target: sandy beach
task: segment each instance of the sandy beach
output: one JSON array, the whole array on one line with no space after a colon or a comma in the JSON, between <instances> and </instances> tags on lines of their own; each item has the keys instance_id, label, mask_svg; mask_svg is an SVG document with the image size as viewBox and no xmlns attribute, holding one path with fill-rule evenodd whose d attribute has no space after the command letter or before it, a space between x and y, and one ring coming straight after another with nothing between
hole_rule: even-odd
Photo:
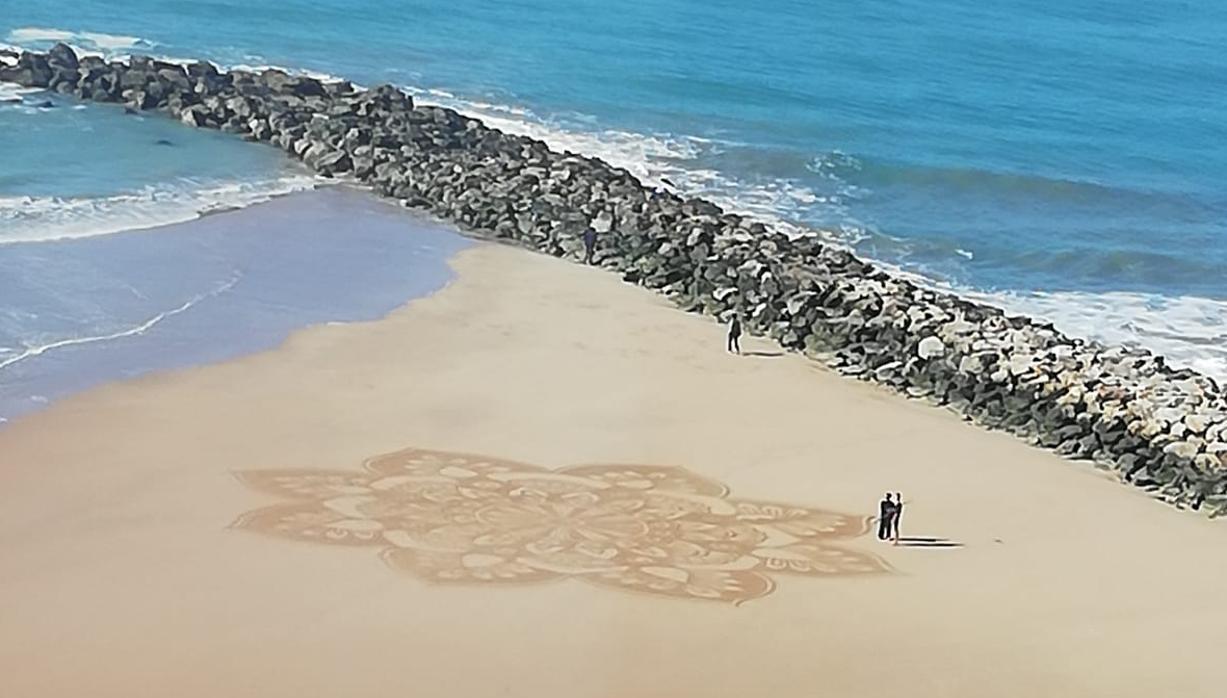
<instances>
[{"instance_id":1,"label":"sandy beach","mask_svg":"<svg viewBox=\"0 0 1227 698\"><path fill-rule=\"evenodd\" d=\"M725 354L723 328L603 272L512 248L482 243L453 257L456 280L378 321L303 329L275 350L215 365L147 376L79 394L0 429L0 673L8 696L537 696L547 697L704 696L1218 696L1227 628L1213 618L1227 574L1222 525L1164 506L1082 464L1067 462L1007 436L978 430L948 413L836 375L760 340L745 340L746 357ZM863 530L885 490L905 493L904 536L954 541L960 547L889 546Z\"/></svg>"}]
</instances>

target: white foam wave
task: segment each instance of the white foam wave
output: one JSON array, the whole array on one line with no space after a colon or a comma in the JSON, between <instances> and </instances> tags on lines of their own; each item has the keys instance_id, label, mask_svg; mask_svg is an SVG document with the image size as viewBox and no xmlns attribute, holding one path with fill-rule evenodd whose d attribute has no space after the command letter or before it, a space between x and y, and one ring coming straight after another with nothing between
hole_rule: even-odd
<instances>
[{"instance_id":1,"label":"white foam wave","mask_svg":"<svg viewBox=\"0 0 1227 698\"><path fill-rule=\"evenodd\" d=\"M26 43L64 41L72 39L75 33L70 31L50 28L30 27L12 29L7 36L7 40L19 44Z\"/></svg>"},{"instance_id":2,"label":"white foam wave","mask_svg":"<svg viewBox=\"0 0 1227 698\"><path fill-rule=\"evenodd\" d=\"M811 161L808 170L830 182L835 195L823 195L791 179L751 183L696 163L711 141L690 137L572 128L541 118L526 109L465 100L443 90L412 90L421 101L447 106L501 130L542 140L553 148L599 157L636 175L647 184L672 188L690 196L703 196L725 208L796 233L814 233L803 221L812 217L815 206L825 207L831 218L842 221L830 229L816 231L829 242L850 248L867 235L867 229L849 211L846 204L864 193L839 178L838 170L860 169L859 160L837 151ZM878 264L921 285L955 294L1055 325L1063 333L1108 344L1141 347L1165 357L1170 365L1189 368L1227 381L1227 301L1188 296L1176 297L1121 292L1105 293L1057 292L987 292L953 285L916 274L894 264ZM971 260L975 253L958 248L954 253Z\"/></svg>"},{"instance_id":3,"label":"white foam wave","mask_svg":"<svg viewBox=\"0 0 1227 698\"><path fill-rule=\"evenodd\" d=\"M1193 296L1173 296L1128 292L1029 291L1007 290L985 291L934 279L890 263L874 262L877 266L921 286L998 308L1011 315L1027 317L1042 323L1049 323L1068 336L1095 341L1110 346L1115 345L1145 349L1164 357L1170 366L1192 369L1219 380L1227 381L1227 301Z\"/></svg>"},{"instance_id":4,"label":"white foam wave","mask_svg":"<svg viewBox=\"0 0 1227 698\"><path fill-rule=\"evenodd\" d=\"M183 180L173 185L150 186L136 192L97 198L21 197L0 197L0 244L85 237L152 227L191 220L209 212L240 207L269 200L275 196L313 188L318 180L308 175L289 175L271 180L203 183Z\"/></svg>"},{"instance_id":5,"label":"white foam wave","mask_svg":"<svg viewBox=\"0 0 1227 698\"><path fill-rule=\"evenodd\" d=\"M42 88L35 88L25 87L12 83L0 82L0 104L7 103L20 103L26 95L37 93L43 91Z\"/></svg>"},{"instance_id":6,"label":"white foam wave","mask_svg":"<svg viewBox=\"0 0 1227 698\"><path fill-rule=\"evenodd\" d=\"M307 174L260 181L214 182L183 181L146 187L139 191L101 198L33 197L0 197L0 244L84 237L153 227L190 220L208 212L260 203L276 196L315 187L317 180ZM190 64L197 60L171 56L152 55L147 49L159 46L157 42L140 37L42 27L24 27L10 31L7 40L12 48L39 48L53 42L66 42L80 55L99 55L109 59L130 57L132 49L170 63ZM40 110L33 105L20 103L21 96L38 90L0 83L0 102L13 102L10 108L36 115ZM218 66L224 69L239 68L258 71L267 68L279 68L292 74L305 75L323 80L341 79L324 73L273 66ZM73 109L84 109L85 105L75 105Z\"/></svg>"},{"instance_id":7,"label":"white foam wave","mask_svg":"<svg viewBox=\"0 0 1227 698\"><path fill-rule=\"evenodd\" d=\"M528 109L462 99L445 90L408 87L408 91L421 101L451 108L471 117L480 119L489 126L511 134L527 136L544 141L556 150L567 151L600 157L615 166L624 168L649 183L659 186L666 186L659 178L671 170L667 161L690 160L698 155L697 140L681 137L656 136L613 130L594 132L570 128L538 117Z\"/></svg>"},{"instance_id":8,"label":"white foam wave","mask_svg":"<svg viewBox=\"0 0 1227 698\"><path fill-rule=\"evenodd\" d=\"M31 48L43 48L54 41L68 44L79 56L86 55L99 56L109 59L123 59L131 57L135 49L142 55L164 62L186 66L199 62L201 58L191 58L150 52L161 45L159 42L141 37L108 34L96 32L80 32L55 28L26 27L11 30L6 38L9 43L0 43L0 48L19 50ZM243 63L223 64L213 61L214 66L224 70L243 70L257 73L269 69L280 70L292 75L300 75L324 81L336 81L345 79L338 76L315 70L288 67L264 63ZM246 56L247 60L262 61L262 56Z\"/></svg>"},{"instance_id":9,"label":"white foam wave","mask_svg":"<svg viewBox=\"0 0 1227 698\"><path fill-rule=\"evenodd\" d=\"M24 351L10 358L0 361L0 370L28 359L33 358L54 350L72 346L109 341L143 334L164 320L184 312L202 301L222 294L234 287L242 278L237 274L228 280L209 290L192 297L180 305L168 310L160 312L131 327L105 334L62 339L34 346L26 347Z\"/></svg>"},{"instance_id":10,"label":"white foam wave","mask_svg":"<svg viewBox=\"0 0 1227 698\"><path fill-rule=\"evenodd\" d=\"M406 88L420 101L450 108L505 132L541 140L554 149L598 157L614 166L627 170L646 184L708 199L728 211L738 213L797 234L814 232L798 222L812 215L818 206L849 221L842 194L823 195L793 179L775 179L751 182L714 169L699 166L697 162L704 155L733 144L690 135L646 134L617 130L592 128L591 119L577 127L552 119L543 118L524 108L461 98L446 90L410 87ZM818 231L831 242L844 245L852 244L864 232L860 225L848 225L839 229Z\"/></svg>"},{"instance_id":11,"label":"white foam wave","mask_svg":"<svg viewBox=\"0 0 1227 698\"><path fill-rule=\"evenodd\" d=\"M1071 292L1010 292L986 293L963 290L961 295L1002 307L1009 312L1049 322L1068 335L1096 340L1109 345L1120 345L1144 348L1165 357L1171 366L1189 368L1221 380L1227 380L1227 301L1191 296L1176 297L1124 292L1093 293Z\"/></svg>"},{"instance_id":12,"label":"white foam wave","mask_svg":"<svg viewBox=\"0 0 1227 698\"><path fill-rule=\"evenodd\" d=\"M155 42L140 37L94 32L75 31L56 28L34 27L21 27L10 31L6 37L7 41L17 45L24 45L63 42L85 50L89 52L94 51L107 55L137 48L147 49L156 46Z\"/></svg>"},{"instance_id":13,"label":"white foam wave","mask_svg":"<svg viewBox=\"0 0 1227 698\"><path fill-rule=\"evenodd\" d=\"M267 70L278 70L288 74L307 77L326 82L332 82L345 80L345 78L324 72L301 68L292 68L270 64L255 64L239 63L220 66L226 70L240 70L257 73ZM158 56L161 61L188 63L195 61L186 61L182 59Z\"/></svg>"}]
</instances>

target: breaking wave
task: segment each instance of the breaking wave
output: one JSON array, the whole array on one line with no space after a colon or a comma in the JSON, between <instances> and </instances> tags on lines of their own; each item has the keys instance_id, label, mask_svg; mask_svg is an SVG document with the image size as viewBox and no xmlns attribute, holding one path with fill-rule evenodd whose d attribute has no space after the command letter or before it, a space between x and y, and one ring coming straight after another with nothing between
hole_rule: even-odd
<instances>
[{"instance_id":1,"label":"breaking wave","mask_svg":"<svg viewBox=\"0 0 1227 698\"><path fill-rule=\"evenodd\" d=\"M153 227L191 220L205 214L255 204L276 196L316 187L316 178L304 175L288 175L275 179L260 181L209 182L182 181L172 184L149 186L139 191L104 197L0 197L0 244L77 238Z\"/></svg>"},{"instance_id":2,"label":"breaking wave","mask_svg":"<svg viewBox=\"0 0 1227 698\"><path fill-rule=\"evenodd\" d=\"M110 55L135 49L146 50L158 46L155 42L140 37L93 32L75 31L55 28L33 27L21 27L10 31L6 37L7 42L32 48L42 48L58 42L63 42L79 48L88 53L95 52Z\"/></svg>"}]
</instances>

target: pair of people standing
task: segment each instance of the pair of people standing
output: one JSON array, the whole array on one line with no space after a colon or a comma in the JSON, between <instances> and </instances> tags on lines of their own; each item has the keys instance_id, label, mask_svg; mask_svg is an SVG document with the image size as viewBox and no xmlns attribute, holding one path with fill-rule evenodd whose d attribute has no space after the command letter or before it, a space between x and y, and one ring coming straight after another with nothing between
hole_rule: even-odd
<instances>
[{"instance_id":1,"label":"pair of people standing","mask_svg":"<svg viewBox=\"0 0 1227 698\"><path fill-rule=\"evenodd\" d=\"M902 494L897 492L892 495L889 491L880 503L880 513L878 519L878 539L883 540L893 539L894 544L898 545L899 537L899 523L903 508Z\"/></svg>"}]
</instances>

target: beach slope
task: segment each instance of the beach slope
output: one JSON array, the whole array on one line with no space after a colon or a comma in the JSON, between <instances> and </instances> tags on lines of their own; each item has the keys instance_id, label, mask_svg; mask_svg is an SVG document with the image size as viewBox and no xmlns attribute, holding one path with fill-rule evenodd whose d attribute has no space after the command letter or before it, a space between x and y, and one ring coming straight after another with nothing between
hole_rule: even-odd
<instances>
[{"instance_id":1,"label":"beach slope","mask_svg":"<svg viewBox=\"0 0 1227 698\"><path fill-rule=\"evenodd\" d=\"M275 350L215 365L147 376L69 398L0 430L0 669L7 695L22 696L660 696L1218 696L1227 628L1214 619L1227 569L1221 525L1159 504L1091 469L974 427L948 413L845 378L753 339L741 357L725 354L723 328L602 272L508 247L483 244L455 256L456 281L376 322L304 329ZM904 546L879 543L866 523L886 489L905 493Z\"/></svg>"}]
</instances>

